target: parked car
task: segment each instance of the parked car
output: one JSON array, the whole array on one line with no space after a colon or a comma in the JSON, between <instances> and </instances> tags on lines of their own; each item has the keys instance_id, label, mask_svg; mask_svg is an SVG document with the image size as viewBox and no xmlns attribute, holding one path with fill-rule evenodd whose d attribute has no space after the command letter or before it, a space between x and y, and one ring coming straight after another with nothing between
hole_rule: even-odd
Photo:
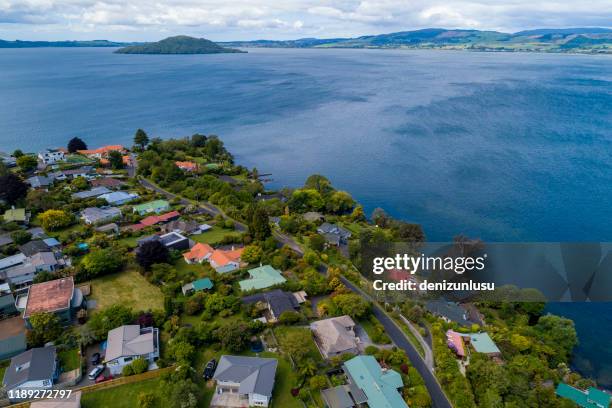
<instances>
[{"instance_id":1,"label":"parked car","mask_svg":"<svg viewBox=\"0 0 612 408\"><path fill-rule=\"evenodd\" d=\"M205 380L208 380L212 378L214 374L217 365L217 361L214 359L212 359L206 364L203 375Z\"/></svg>"},{"instance_id":2,"label":"parked car","mask_svg":"<svg viewBox=\"0 0 612 408\"><path fill-rule=\"evenodd\" d=\"M92 369L89 374L88 377L90 380L94 380L104 371L105 367L104 365L98 365Z\"/></svg>"},{"instance_id":3,"label":"parked car","mask_svg":"<svg viewBox=\"0 0 612 408\"><path fill-rule=\"evenodd\" d=\"M95 366L100 364L101 358L101 357L100 353L97 352L93 354L92 355L90 359L90 363Z\"/></svg>"},{"instance_id":4,"label":"parked car","mask_svg":"<svg viewBox=\"0 0 612 408\"><path fill-rule=\"evenodd\" d=\"M107 376L106 376L102 374L95 379L95 384L111 380L115 377L112 376L112 374L110 374Z\"/></svg>"}]
</instances>

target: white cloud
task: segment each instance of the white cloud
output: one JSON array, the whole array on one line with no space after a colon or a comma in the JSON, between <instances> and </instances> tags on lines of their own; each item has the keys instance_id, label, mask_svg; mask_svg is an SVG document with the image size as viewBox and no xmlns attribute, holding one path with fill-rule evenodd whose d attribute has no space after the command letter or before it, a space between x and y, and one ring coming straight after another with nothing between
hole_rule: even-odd
<instances>
[{"instance_id":1,"label":"white cloud","mask_svg":"<svg viewBox=\"0 0 612 408\"><path fill-rule=\"evenodd\" d=\"M608 0L592 0L587 2L568 0L306 0L163 0L0 0L0 37L10 35L28 38L32 32L50 37L53 33L67 37L76 32L111 33L109 38L120 39L123 31L131 38L154 39L170 33L188 33L224 39L271 38L295 38L311 35L328 37L372 34L429 27L472 28L512 31L535 27L568 26L609 26L612 19L612 2Z\"/></svg>"}]
</instances>

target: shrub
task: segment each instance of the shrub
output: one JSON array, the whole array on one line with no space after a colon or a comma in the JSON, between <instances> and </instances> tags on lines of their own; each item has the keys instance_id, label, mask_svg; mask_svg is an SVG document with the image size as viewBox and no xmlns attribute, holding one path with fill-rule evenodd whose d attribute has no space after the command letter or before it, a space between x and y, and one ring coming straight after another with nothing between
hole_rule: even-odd
<instances>
[{"instance_id":1,"label":"shrub","mask_svg":"<svg viewBox=\"0 0 612 408\"><path fill-rule=\"evenodd\" d=\"M142 358L137 358L131 363L132 369L134 374L139 374L143 373L147 370L149 365L148 361Z\"/></svg>"},{"instance_id":2,"label":"shrub","mask_svg":"<svg viewBox=\"0 0 612 408\"><path fill-rule=\"evenodd\" d=\"M133 367L130 363L122 368L122 375L127 377L128 376L134 375Z\"/></svg>"}]
</instances>

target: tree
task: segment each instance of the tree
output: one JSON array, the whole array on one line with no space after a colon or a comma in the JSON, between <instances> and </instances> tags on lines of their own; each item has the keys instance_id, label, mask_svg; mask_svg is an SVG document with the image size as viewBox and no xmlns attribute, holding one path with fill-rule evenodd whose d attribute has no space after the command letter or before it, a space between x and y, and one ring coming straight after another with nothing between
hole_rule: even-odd
<instances>
[{"instance_id":1,"label":"tree","mask_svg":"<svg viewBox=\"0 0 612 408\"><path fill-rule=\"evenodd\" d=\"M55 279L55 275L51 272L46 271L42 271L38 273L34 276L33 282L34 284L41 283L53 280Z\"/></svg>"},{"instance_id":2,"label":"tree","mask_svg":"<svg viewBox=\"0 0 612 408\"><path fill-rule=\"evenodd\" d=\"M87 146L85 142L81 139L77 137L73 137L69 142L67 146L68 150L70 153L74 153L78 151L79 150L87 150Z\"/></svg>"},{"instance_id":3,"label":"tree","mask_svg":"<svg viewBox=\"0 0 612 408\"><path fill-rule=\"evenodd\" d=\"M14 174L9 172L8 172L0 176L0 199L5 201L9 204L15 204L17 201L26 196L28 190L28 186L23 182L21 178Z\"/></svg>"},{"instance_id":4,"label":"tree","mask_svg":"<svg viewBox=\"0 0 612 408\"><path fill-rule=\"evenodd\" d=\"M422 242L425 240L425 236L421 226L417 224L408 223L404 222L397 221L396 229L398 237L402 240L412 242Z\"/></svg>"},{"instance_id":5,"label":"tree","mask_svg":"<svg viewBox=\"0 0 612 408\"><path fill-rule=\"evenodd\" d=\"M357 205L353 210L351 214L351 219L358 222L361 221L365 221L366 219L363 207L361 205Z\"/></svg>"},{"instance_id":6,"label":"tree","mask_svg":"<svg viewBox=\"0 0 612 408\"><path fill-rule=\"evenodd\" d=\"M372 219L374 223L378 226L382 228L385 228L389 226L392 220L390 216L381 208L375 208L373 211L372 215Z\"/></svg>"},{"instance_id":7,"label":"tree","mask_svg":"<svg viewBox=\"0 0 612 408\"><path fill-rule=\"evenodd\" d=\"M316 373L318 368L315 360L311 358L309 358L301 362L301 364L298 364L299 368L299 372L302 376L307 378L312 376Z\"/></svg>"},{"instance_id":8,"label":"tree","mask_svg":"<svg viewBox=\"0 0 612 408\"><path fill-rule=\"evenodd\" d=\"M29 155L24 155L16 159L17 164L22 171L27 172L32 170L36 168L38 164L38 161L36 157Z\"/></svg>"},{"instance_id":9,"label":"tree","mask_svg":"<svg viewBox=\"0 0 612 408\"><path fill-rule=\"evenodd\" d=\"M312 174L314 175L309 176L304 184L304 188L309 189L313 189L323 195L327 194L333 190L331 183L327 178L321 175L317 174Z\"/></svg>"},{"instance_id":10,"label":"tree","mask_svg":"<svg viewBox=\"0 0 612 408\"><path fill-rule=\"evenodd\" d=\"M143 267L145 270L149 270L153 264L165 263L169 263L169 252L166 246L158 240L149 240L141 245L136 252L136 259L139 265Z\"/></svg>"},{"instance_id":11,"label":"tree","mask_svg":"<svg viewBox=\"0 0 612 408\"><path fill-rule=\"evenodd\" d=\"M45 344L45 343L54 341L59 338L62 332L62 328L60 320L56 314L44 312L39 312L31 315L28 319L32 328L27 334L28 344L32 347L39 347Z\"/></svg>"},{"instance_id":12,"label":"tree","mask_svg":"<svg viewBox=\"0 0 612 408\"><path fill-rule=\"evenodd\" d=\"M250 335L250 332L246 324L238 321L234 321L232 322L228 322L215 330L214 334L217 340L221 343L222 347L232 352L238 352L244 350L248 344Z\"/></svg>"},{"instance_id":13,"label":"tree","mask_svg":"<svg viewBox=\"0 0 612 408\"><path fill-rule=\"evenodd\" d=\"M32 237L32 235L30 232L22 230L18 230L11 233L11 237L16 245L22 245L30 241Z\"/></svg>"},{"instance_id":14,"label":"tree","mask_svg":"<svg viewBox=\"0 0 612 408\"><path fill-rule=\"evenodd\" d=\"M63 228L68 226L72 223L73 219L66 211L60 210L50 209L39 215L39 218L44 229L48 231L51 231Z\"/></svg>"},{"instance_id":15,"label":"tree","mask_svg":"<svg viewBox=\"0 0 612 408\"><path fill-rule=\"evenodd\" d=\"M13 152L12 156L16 158L18 158L24 155L23 151L19 149L17 149Z\"/></svg>"},{"instance_id":16,"label":"tree","mask_svg":"<svg viewBox=\"0 0 612 408\"><path fill-rule=\"evenodd\" d=\"M122 254L114 248L104 248L102 249L94 250L85 256L80 263L80 267L82 271L79 277L82 280L92 279L100 276L117 272L124 266L125 260Z\"/></svg>"},{"instance_id":17,"label":"tree","mask_svg":"<svg viewBox=\"0 0 612 408\"><path fill-rule=\"evenodd\" d=\"M326 204L326 209L330 212L338 214L348 213L354 206L355 202L352 197L348 192L342 191L334 191L329 197Z\"/></svg>"},{"instance_id":18,"label":"tree","mask_svg":"<svg viewBox=\"0 0 612 408\"><path fill-rule=\"evenodd\" d=\"M316 211L320 209L324 206L324 201L320 193L315 189L298 189L293 192L289 200L288 205L291 210L297 212Z\"/></svg>"},{"instance_id":19,"label":"tree","mask_svg":"<svg viewBox=\"0 0 612 408\"><path fill-rule=\"evenodd\" d=\"M317 233L315 233L309 236L309 245L313 250L321 252L324 248L325 244L325 238L321 235Z\"/></svg>"},{"instance_id":20,"label":"tree","mask_svg":"<svg viewBox=\"0 0 612 408\"><path fill-rule=\"evenodd\" d=\"M364 317L370 313L370 304L360 296L355 294L350 293L348 294L342 294L334 296L332 299L333 304L337 307L341 314L343 315L345 314L358 319Z\"/></svg>"},{"instance_id":21,"label":"tree","mask_svg":"<svg viewBox=\"0 0 612 408\"><path fill-rule=\"evenodd\" d=\"M114 169L122 169L124 166L123 159L123 155L118 151L110 151L108 155L108 159L111 167Z\"/></svg>"},{"instance_id":22,"label":"tree","mask_svg":"<svg viewBox=\"0 0 612 408\"><path fill-rule=\"evenodd\" d=\"M139 374L143 373L147 370L149 365L148 361L141 357L134 360L133 360L131 364L134 374Z\"/></svg>"},{"instance_id":23,"label":"tree","mask_svg":"<svg viewBox=\"0 0 612 408\"><path fill-rule=\"evenodd\" d=\"M286 354L294 359L295 363L299 365L308 355L312 345L312 340L310 335L304 330L296 330L279 337L281 348Z\"/></svg>"},{"instance_id":24,"label":"tree","mask_svg":"<svg viewBox=\"0 0 612 408\"><path fill-rule=\"evenodd\" d=\"M140 146L143 151L149 142L149 138L147 134L144 130L140 129L138 129L135 134L134 139L134 144Z\"/></svg>"},{"instance_id":25,"label":"tree","mask_svg":"<svg viewBox=\"0 0 612 408\"><path fill-rule=\"evenodd\" d=\"M172 341L169 346L169 353L174 359L178 365L184 365L189 366L192 359L195 353L195 347L185 341Z\"/></svg>"},{"instance_id":26,"label":"tree","mask_svg":"<svg viewBox=\"0 0 612 408\"><path fill-rule=\"evenodd\" d=\"M271 235L271 229L269 223L268 216L265 210L261 207L255 205L255 208L251 210L251 215L248 221L248 226L249 232L255 240L263 241Z\"/></svg>"},{"instance_id":27,"label":"tree","mask_svg":"<svg viewBox=\"0 0 612 408\"><path fill-rule=\"evenodd\" d=\"M241 257L242 260L248 263L254 263L259 262L259 261L263 255L263 251L261 247L257 245L249 245L245 247Z\"/></svg>"},{"instance_id":28,"label":"tree","mask_svg":"<svg viewBox=\"0 0 612 408\"><path fill-rule=\"evenodd\" d=\"M92 315L87 324L91 330L94 336L98 339L104 338L110 330L120 326L132 323L134 319L131 309L126 306L119 304L115 304Z\"/></svg>"},{"instance_id":29,"label":"tree","mask_svg":"<svg viewBox=\"0 0 612 408\"><path fill-rule=\"evenodd\" d=\"M317 375L310 378L309 385L311 390L316 391L320 390L327 387L327 380L325 376L323 375Z\"/></svg>"}]
</instances>

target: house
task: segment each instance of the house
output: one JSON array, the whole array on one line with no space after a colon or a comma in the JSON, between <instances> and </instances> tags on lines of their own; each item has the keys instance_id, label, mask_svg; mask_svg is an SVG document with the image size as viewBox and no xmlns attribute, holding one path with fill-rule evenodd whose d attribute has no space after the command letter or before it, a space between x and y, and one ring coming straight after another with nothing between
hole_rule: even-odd
<instances>
[{"instance_id":1,"label":"house","mask_svg":"<svg viewBox=\"0 0 612 408\"><path fill-rule=\"evenodd\" d=\"M153 364L159 357L159 329L151 327L142 328L138 325L123 325L108 332L107 345L105 359L106 364L112 374L116 375L120 374L124 366L129 364L135 359L142 358Z\"/></svg>"},{"instance_id":2,"label":"house","mask_svg":"<svg viewBox=\"0 0 612 408\"><path fill-rule=\"evenodd\" d=\"M72 277L67 277L32 285L29 289L27 295L20 295L17 299L17 305L24 304L23 318L26 322L26 326L30 327L29 319L33 314L41 312L53 313L57 315L63 323L67 324L72 322L77 310L81 308L84 299L81 290L74 287L74 282Z\"/></svg>"},{"instance_id":3,"label":"house","mask_svg":"<svg viewBox=\"0 0 612 408\"><path fill-rule=\"evenodd\" d=\"M3 386L10 396L10 391L34 389L51 389L54 383L57 379L60 373L56 350L54 346L43 347L30 349L12 358L9 366L4 373ZM12 402L18 399L10 398Z\"/></svg>"},{"instance_id":4,"label":"house","mask_svg":"<svg viewBox=\"0 0 612 408\"><path fill-rule=\"evenodd\" d=\"M348 244L348 239L352 236L351 232L335 224L323 223L317 228L317 232L325 238L327 243L335 246L339 246L343 244Z\"/></svg>"},{"instance_id":5,"label":"house","mask_svg":"<svg viewBox=\"0 0 612 408\"><path fill-rule=\"evenodd\" d=\"M48 247L53 250L57 250L60 249L61 245L61 243L55 238L51 238L46 238L42 239L43 243Z\"/></svg>"},{"instance_id":6,"label":"house","mask_svg":"<svg viewBox=\"0 0 612 408\"><path fill-rule=\"evenodd\" d=\"M355 392L351 395L357 398L355 405L366 403L369 408L409 408L398 390L404 386L401 375L393 369L383 369L374 357L369 355L355 357L345 362L343 366L345 372L348 378L349 383L354 386ZM358 388L361 392L357 391Z\"/></svg>"},{"instance_id":7,"label":"house","mask_svg":"<svg viewBox=\"0 0 612 408\"><path fill-rule=\"evenodd\" d=\"M116 191L99 196L99 198L105 200L109 204L115 206L123 205L128 203L138 198L138 194L121 191Z\"/></svg>"},{"instance_id":8,"label":"house","mask_svg":"<svg viewBox=\"0 0 612 408\"><path fill-rule=\"evenodd\" d=\"M36 267L30 263L28 258L27 263L22 264L5 270L0 273L0 277L5 281L10 283L16 290L27 287L31 285L37 273Z\"/></svg>"},{"instance_id":9,"label":"house","mask_svg":"<svg viewBox=\"0 0 612 408\"><path fill-rule=\"evenodd\" d=\"M243 291L247 291L257 289L264 289L276 285L285 283L286 279L282 276L281 272L269 265L265 265L250 270L248 271L250 278L239 282L240 289Z\"/></svg>"},{"instance_id":10,"label":"house","mask_svg":"<svg viewBox=\"0 0 612 408\"><path fill-rule=\"evenodd\" d=\"M53 174L54 178L59 180L74 179L80 177L86 178L90 178L90 175L93 174L93 166L83 166L79 168L64 170Z\"/></svg>"},{"instance_id":11,"label":"house","mask_svg":"<svg viewBox=\"0 0 612 408\"><path fill-rule=\"evenodd\" d=\"M485 354L490 357L501 357L501 352L489 335L485 331L480 333L472 333L463 335L465 340L467 344L471 345L476 352Z\"/></svg>"},{"instance_id":12,"label":"house","mask_svg":"<svg viewBox=\"0 0 612 408\"><path fill-rule=\"evenodd\" d=\"M200 225L198 222L191 220L174 220L162 226L161 230L166 232L170 232L174 231L179 232L186 235L190 235L199 234L201 231Z\"/></svg>"},{"instance_id":13,"label":"house","mask_svg":"<svg viewBox=\"0 0 612 408\"><path fill-rule=\"evenodd\" d=\"M111 192L112 191L105 187L96 187L91 189L74 193L71 195L72 199L87 199L101 196L107 194Z\"/></svg>"},{"instance_id":14,"label":"house","mask_svg":"<svg viewBox=\"0 0 612 408\"><path fill-rule=\"evenodd\" d=\"M38 153L38 157L39 161L40 161L46 165L54 164L59 161L65 161L65 154L62 150L56 149L47 149Z\"/></svg>"},{"instance_id":15,"label":"house","mask_svg":"<svg viewBox=\"0 0 612 408\"><path fill-rule=\"evenodd\" d=\"M164 200L156 200L133 206L133 212L142 215L153 213L159 214L170 209L170 205L168 201Z\"/></svg>"},{"instance_id":16,"label":"house","mask_svg":"<svg viewBox=\"0 0 612 408\"><path fill-rule=\"evenodd\" d=\"M300 305L296 296L292 293L283 291L279 289L274 290L245 297L241 300L245 304L253 304L261 302L261 303L265 304L266 310L266 321L272 322L276 322L284 312L291 312L299 310Z\"/></svg>"},{"instance_id":17,"label":"house","mask_svg":"<svg viewBox=\"0 0 612 408\"><path fill-rule=\"evenodd\" d=\"M198 170L198 166L196 163L188 161L176 161L175 164L179 169L189 172L194 172Z\"/></svg>"},{"instance_id":18,"label":"house","mask_svg":"<svg viewBox=\"0 0 612 408\"><path fill-rule=\"evenodd\" d=\"M7 153L3 152L0 152L0 162L4 163L7 167L11 168L16 166L16 158Z\"/></svg>"},{"instance_id":19,"label":"house","mask_svg":"<svg viewBox=\"0 0 612 408\"><path fill-rule=\"evenodd\" d=\"M38 253L43 252L48 252L52 249L42 240L32 240L23 245L19 246L19 249L25 256L30 257Z\"/></svg>"},{"instance_id":20,"label":"house","mask_svg":"<svg viewBox=\"0 0 612 408\"><path fill-rule=\"evenodd\" d=\"M226 273L231 272L240 268L241 262L241 258L244 248L237 248L237 250L233 247L229 250L217 249L212 253L208 259L211 266L219 273Z\"/></svg>"},{"instance_id":21,"label":"house","mask_svg":"<svg viewBox=\"0 0 612 408\"><path fill-rule=\"evenodd\" d=\"M93 225L107 223L116 219L120 218L122 214L120 209L113 207L104 207L100 208L96 207L89 207L84 209L81 213L81 217L86 224Z\"/></svg>"},{"instance_id":22,"label":"house","mask_svg":"<svg viewBox=\"0 0 612 408\"><path fill-rule=\"evenodd\" d=\"M94 187L105 187L111 189L118 189L124 185L126 184L122 181L116 178L110 177L102 177L100 178L96 178L92 180L91 180L90 184Z\"/></svg>"},{"instance_id":23,"label":"house","mask_svg":"<svg viewBox=\"0 0 612 408\"><path fill-rule=\"evenodd\" d=\"M153 235L142 238L137 241L139 247L140 246L149 241L156 240L161 242L165 246L169 249L182 250L188 249L190 244L189 239L176 232L162 235Z\"/></svg>"},{"instance_id":24,"label":"house","mask_svg":"<svg viewBox=\"0 0 612 408\"><path fill-rule=\"evenodd\" d=\"M26 328L23 319L19 316L8 318L5 315L0 322L0 360L6 360L24 352L27 348L26 333Z\"/></svg>"},{"instance_id":25,"label":"house","mask_svg":"<svg viewBox=\"0 0 612 408\"><path fill-rule=\"evenodd\" d=\"M8 292L2 291L0 294L0 319L4 319L4 318L18 314L18 312L15 306L15 299L11 292L8 283L3 283L5 284L0 285L0 288L8 288Z\"/></svg>"},{"instance_id":26,"label":"house","mask_svg":"<svg viewBox=\"0 0 612 408\"><path fill-rule=\"evenodd\" d=\"M33 188L37 189L38 188L45 188L53 184L54 180L55 179L53 175L46 176L42 175L35 175L37 176L33 176L26 179L26 183L28 184Z\"/></svg>"},{"instance_id":27,"label":"house","mask_svg":"<svg viewBox=\"0 0 612 408\"><path fill-rule=\"evenodd\" d=\"M0 235L0 247L11 244L14 242L9 233Z\"/></svg>"},{"instance_id":28,"label":"house","mask_svg":"<svg viewBox=\"0 0 612 408\"><path fill-rule=\"evenodd\" d=\"M182 291L183 295L187 295L204 290L209 290L213 288L213 282L208 278L202 278L182 286Z\"/></svg>"},{"instance_id":29,"label":"house","mask_svg":"<svg viewBox=\"0 0 612 408\"><path fill-rule=\"evenodd\" d=\"M115 223L110 223L95 228L95 231L98 232L109 235L116 235L120 233L119 226Z\"/></svg>"},{"instance_id":30,"label":"house","mask_svg":"<svg viewBox=\"0 0 612 408\"><path fill-rule=\"evenodd\" d=\"M111 151L117 151L123 153L127 150L121 145L111 145L105 146L95 149L91 150L78 150L77 153L88 157L97 159L106 158Z\"/></svg>"},{"instance_id":31,"label":"house","mask_svg":"<svg viewBox=\"0 0 612 408\"><path fill-rule=\"evenodd\" d=\"M191 264L197 263L201 263L209 258L215 250L209 245L204 243L196 243L189 251L184 253L183 256L186 263Z\"/></svg>"},{"instance_id":32,"label":"house","mask_svg":"<svg viewBox=\"0 0 612 408\"><path fill-rule=\"evenodd\" d=\"M356 406L355 399L364 398L362 391L356 388L352 389L349 385L342 385L322 390L321 395L327 408L353 408ZM358 394L357 398L351 397L351 392Z\"/></svg>"},{"instance_id":33,"label":"house","mask_svg":"<svg viewBox=\"0 0 612 408\"><path fill-rule=\"evenodd\" d=\"M562 382L556 387L556 394L560 397L568 399L572 401L580 407L585 408L609 408L612 401L611 395L594 387L590 387L585 391L580 390Z\"/></svg>"},{"instance_id":34,"label":"house","mask_svg":"<svg viewBox=\"0 0 612 408\"><path fill-rule=\"evenodd\" d=\"M33 240L34 239L43 239L47 238L47 236L43 228L39 227L32 227L34 228L30 228L26 231L31 234Z\"/></svg>"},{"instance_id":35,"label":"house","mask_svg":"<svg viewBox=\"0 0 612 408\"><path fill-rule=\"evenodd\" d=\"M130 226L133 231L138 231L143 229L157 224L164 223L170 221L175 220L180 217L180 213L177 211L174 211L160 215L152 215L147 217L143 219L137 224Z\"/></svg>"},{"instance_id":36,"label":"house","mask_svg":"<svg viewBox=\"0 0 612 408\"><path fill-rule=\"evenodd\" d=\"M464 359L467 354L465 349L465 345L463 339L462 334L456 332L452 330L447 330L446 334L447 340L447 345L460 359Z\"/></svg>"},{"instance_id":37,"label":"house","mask_svg":"<svg viewBox=\"0 0 612 408\"><path fill-rule=\"evenodd\" d=\"M440 299L427 302L425 306L427 311L436 316L441 318L447 322L455 322L464 327L468 327L475 323L468 319L467 311L461 307L456 303L447 301L443 299Z\"/></svg>"},{"instance_id":38,"label":"house","mask_svg":"<svg viewBox=\"0 0 612 408\"><path fill-rule=\"evenodd\" d=\"M11 208L4 212L3 218L5 222L13 222L25 224L29 223L30 214L25 212L27 211L23 208Z\"/></svg>"},{"instance_id":39,"label":"house","mask_svg":"<svg viewBox=\"0 0 612 408\"><path fill-rule=\"evenodd\" d=\"M349 315L343 315L345 316L335 317L313 322L310 326L316 344L320 352L325 359L341 355L346 353L359 354L359 339L355 334L355 323Z\"/></svg>"},{"instance_id":40,"label":"house","mask_svg":"<svg viewBox=\"0 0 612 408\"><path fill-rule=\"evenodd\" d=\"M322 214L318 212L314 212L310 211L312 212L307 212L303 214L302 218L306 221L311 222L317 222L323 220L323 214Z\"/></svg>"},{"instance_id":41,"label":"house","mask_svg":"<svg viewBox=\"0 0 612 408\"><path fill-rule=\"evenodd\" d=\"M60 269L60 262L56 258L54 253L50 252L39 252L30 257L30 262L35 268L38 273L43 271L48 272L53 272Z\"/></svg>"},{"instance_id":42,"label":"house","mask_svg":"<svg viewBox=\"0 0 612 408\"><path fill-rule=\"evenodd\" d=\"M48 399L38 400L30 403L30 408L81 408L81 391L74 391L68 398L58 399Z\"/></svg>"},{"instance_id":43,"label":"house","mask_svg":"<svg viewBox=\"0 0 612 408\"><path fill-rule=\"evenodd\" d=\"M278 361L272 358L264 358L222 355L214 374L213 378L216 382L216 389L210 407L235 407L246 406L267 407L270 403L275 381L275 377Z\"/></svg>"},{"instance_id":44,"label":"house","mask_svg":"<svg viewBox=\"0 0 612 408\"><path fill-rule=\"evenodd\" d=\"M0 273L6 270L23 264L27 262L27 258L23 253L19 253L14 255L0 259Z\"/></svg>"}]
</instances>

